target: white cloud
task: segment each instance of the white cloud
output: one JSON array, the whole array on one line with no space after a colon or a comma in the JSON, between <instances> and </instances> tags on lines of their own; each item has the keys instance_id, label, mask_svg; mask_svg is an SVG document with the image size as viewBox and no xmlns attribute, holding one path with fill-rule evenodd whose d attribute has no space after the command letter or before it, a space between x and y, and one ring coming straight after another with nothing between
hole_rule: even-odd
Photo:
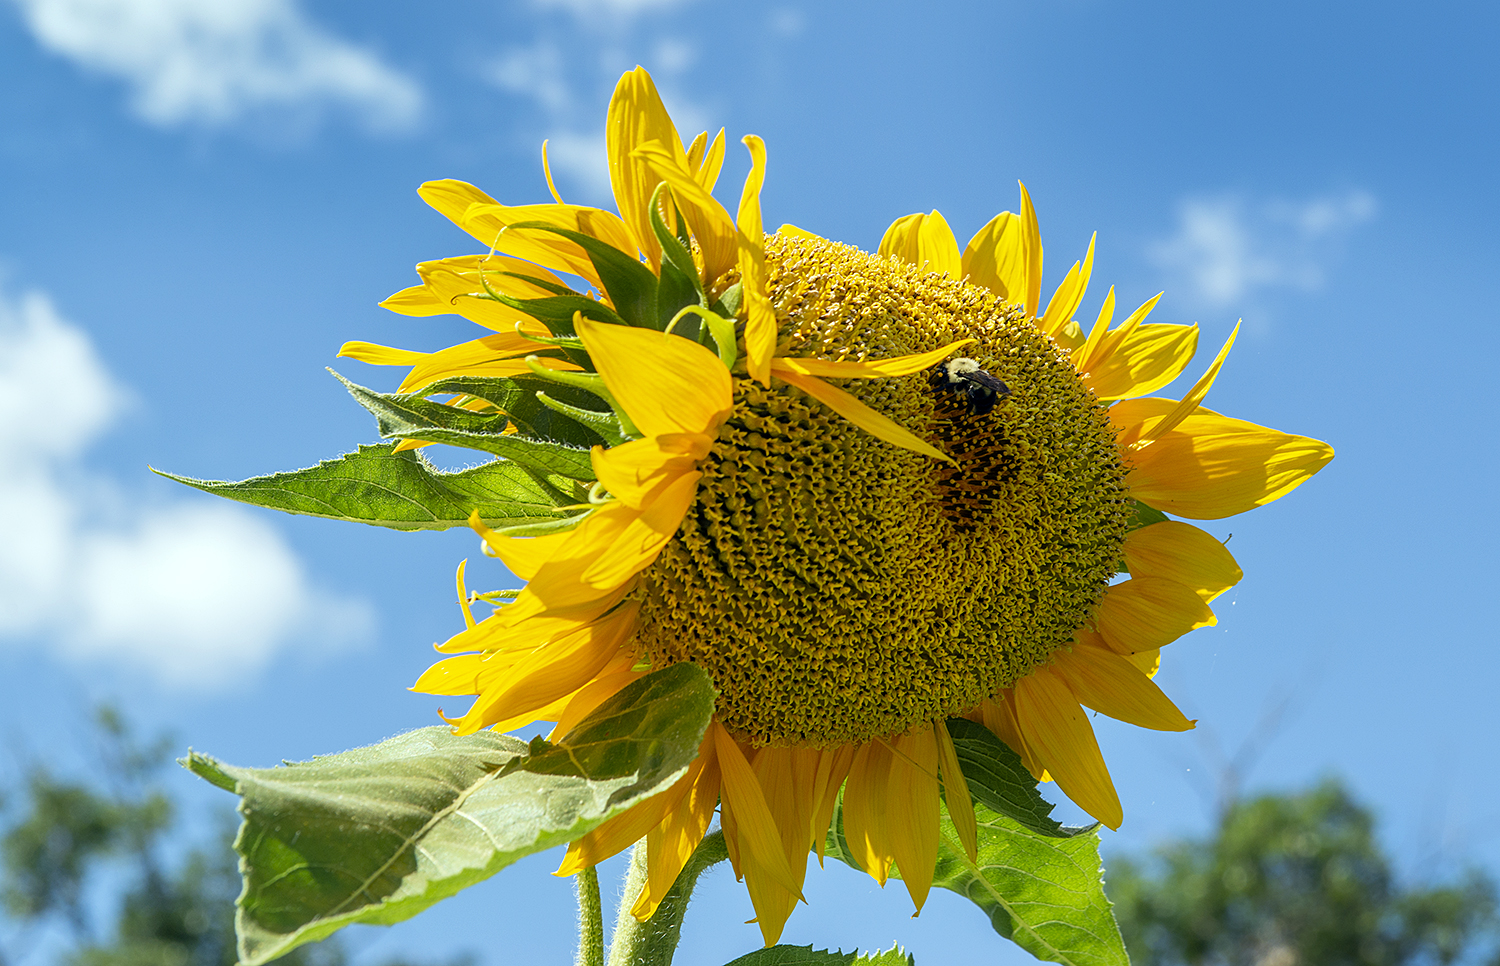
<instances>
[{"instance_id":1,"label":"white cloud","mask_svg":"<svg viewBox=\"0 0 1500 966\"><path fill-rule=\"evenodd\" d=\"M565 10L581 22L596 21L601 18L628 19L648 12L667 9L681 4L685 0L536 0L538 6Z\"/></svg>"},{"instance_id":2,"label":"white cloud","mask_svg":"<svg viewBox=\"0 0 1500 966\"><path fill-rule=\"evenodd\" d=\"M242 508L192 499L162 506L132 504L110 481L87 471L78 460L130 397L110 376L84 333L61 318L46 297L33 294L14 302L0 295L0 453L0 507L5 507L5 539L0 542L0 639L50 641L73 660L137 667L174 686L223 687L263 667L279 649L296 641L340 642L367 630L371 622L367 606L313 590L296 555L263 517Z\"/></svg>"},{"instance_id":3,"label":"white cloud","mask_svg":"<svg viewBox=\"0 0 1500 966\"><path fill-rule=\"evenodd\" d=\"M1352 191L1298 202L1276 201L1255 206L1238 196L1192 199L1181 204L1177 229L1173 236L1149 247L1148 255L1157 266L1183 278L1192 296L1212 307L1235 305L1259 290L1280 287L1315 289L1322 285L1327 264L1337 253L1340 243L1353 229L1375 217L1376 200L1366 192Z\"/></svg>"},{"instance_id":4,"label":"white cloud","mask_svg":"<svg viewBox=\"0 0 1500 966\"><path fill-rule=\"evenodd\" d=\"M351 109L375 130L401 129L415 121L422 107L422 92L413 81L382 62L376 55L322 30L303 15L295 0L14 0L39 44L85 68L126 81L131 88L133 109L146 121L163 127L190 123L221 125L267 110L307 111L334 105Z\"/></svg>"}]
</instances>

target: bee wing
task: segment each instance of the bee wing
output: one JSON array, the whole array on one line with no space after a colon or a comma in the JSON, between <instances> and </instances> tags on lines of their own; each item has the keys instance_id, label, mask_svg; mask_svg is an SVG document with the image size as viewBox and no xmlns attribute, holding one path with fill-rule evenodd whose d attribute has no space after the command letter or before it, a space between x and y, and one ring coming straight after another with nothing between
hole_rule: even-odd
<instances>
[{"instance_id":1,"label":"bee wing","mask_svg":"<svg viewBox=\"0 0 1500 966\"><path fill-rule=\"evenodd\" d=\"M1009 388L1004 382L986 371L979 369L972 371L957 373L959 377L987 390L1003 396L1009 394Z\"/></svg>"}]
</instances>

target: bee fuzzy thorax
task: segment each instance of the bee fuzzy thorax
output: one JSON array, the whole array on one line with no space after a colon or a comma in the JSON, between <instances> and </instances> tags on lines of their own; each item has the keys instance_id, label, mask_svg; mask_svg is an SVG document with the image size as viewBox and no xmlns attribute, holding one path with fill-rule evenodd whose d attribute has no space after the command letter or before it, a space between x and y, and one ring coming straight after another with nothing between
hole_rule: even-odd
<instances>
[{"instance_id":1,"label":"bee fuzzy thorax","mask_svg":"<svg viewBox=\"0 0 1500 966\"><path fill-rule=\"evenodd\" d=\"M970 358L958 357L939 364L936 368L934 383L939 392L949 392L962 396L971 414L980 415L989 413L999 401L1007 397L1011 391L1005 383L982 368L978 362Z\"/></svg>"}]
</instances>

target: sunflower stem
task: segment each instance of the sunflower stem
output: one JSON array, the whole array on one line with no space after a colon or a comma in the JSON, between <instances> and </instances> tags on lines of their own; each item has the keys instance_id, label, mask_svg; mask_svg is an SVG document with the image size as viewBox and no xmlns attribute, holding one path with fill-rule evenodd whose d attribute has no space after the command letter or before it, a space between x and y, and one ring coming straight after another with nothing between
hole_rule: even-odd
<instances>
[{"instance_id":1,"label":"sunflower stem","mask_svg":"<svg viewBox=\"0 0 1500 966\"><path fill-rule=\"evenodd\" d=\"M596 866L588 866L575 876L579 911L579 943L575 966L604 966L604 942L600 893Z\"/></svg>"},{"instance_id":2,"label":"sunflower stem","mask_svg":"<svg viewBox=\"0 0 1500 966\"><path fill-rule=\"evenodd\" d=\"M703 838L652 917L643 923L631 914L631 908L647 884L646 842L642 840L633 850L607 966L670 966L681 935L682 922L693 890L700 875L709 868L729 857L722 832L717 831Z\"/></svg>"}]
</instances>

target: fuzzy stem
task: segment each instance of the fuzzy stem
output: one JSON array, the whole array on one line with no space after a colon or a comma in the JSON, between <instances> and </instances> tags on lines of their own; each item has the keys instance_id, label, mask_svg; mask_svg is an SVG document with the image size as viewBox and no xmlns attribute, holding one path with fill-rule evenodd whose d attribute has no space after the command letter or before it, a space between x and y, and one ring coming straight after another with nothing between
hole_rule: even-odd
<instances>
[{"instance_id":1,"label":"fuzzy stem","mask_svg":"<svg viewBox=\"0 0 1500 966\"><path fill-rule=\"evenodd\" d=\"M604 966L604 943L600 893L596 866L589 866L576 874L576 885L579 910L579 943L575 966Z\"/></svg>"},{"instance_id":2,"label":"fuzzy stem","mask_svg":"<svg viewBox=\"0 0 1500 966\"><path fill-rule=\"evenodd\" d=\"M728 857L722 832L717 831L703 838L651 919L644 922L636 920L630 910L647 883L646 850L644 841L637 844L633 851L608 962L609 966L670 966L681 935L682 922L693 890L700 875L710 867Z\"/></svg>"}]
</instances>

